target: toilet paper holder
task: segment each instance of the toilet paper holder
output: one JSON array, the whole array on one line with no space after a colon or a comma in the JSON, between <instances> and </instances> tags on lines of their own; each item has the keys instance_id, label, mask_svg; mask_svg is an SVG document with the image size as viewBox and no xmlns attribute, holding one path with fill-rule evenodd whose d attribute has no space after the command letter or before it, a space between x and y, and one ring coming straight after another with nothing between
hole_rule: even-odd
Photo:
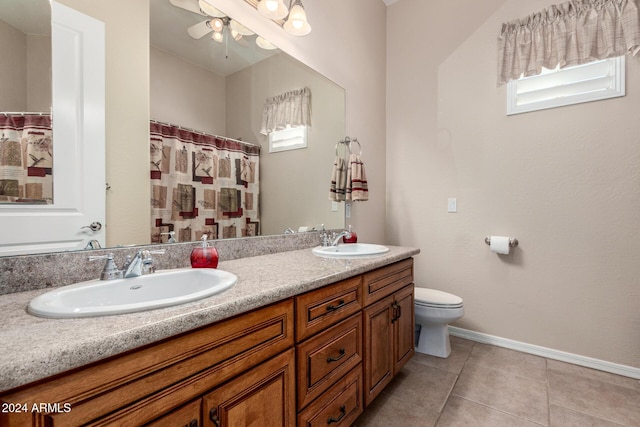
<instances>
[{"instance_id":1,"label":"toilet paper holder","mask_svg":"<svg viewBox=\"0 0 640 427\"><path fill-rule=\"evenodd\" d=\"M509 240L509 245L512 249L513 248L517 247L519 242L518 241L516 238L510 237ZM490 245L491 243L491 238L488 236L486 236L484 240L487 245Z\"/></svg>"}]
</instances>

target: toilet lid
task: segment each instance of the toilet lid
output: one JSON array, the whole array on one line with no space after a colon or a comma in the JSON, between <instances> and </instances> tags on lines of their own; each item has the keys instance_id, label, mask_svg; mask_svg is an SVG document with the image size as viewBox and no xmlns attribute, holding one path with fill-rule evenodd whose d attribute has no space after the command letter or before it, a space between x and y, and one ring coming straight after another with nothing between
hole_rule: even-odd
<instances>
[{"instance_id":1,"label":"toilet lid","mask_svg":"<svg viewBox=\"0 0 640 427\"><path fill-rule=\"evenodd\" d=\"M432 289L415 287L414 294L415 302L420 305L435 306L449 306L447 307L455 306L457 307L462 305L463 301L461 297L445 292Z\"/></svg>"}]
</instances>

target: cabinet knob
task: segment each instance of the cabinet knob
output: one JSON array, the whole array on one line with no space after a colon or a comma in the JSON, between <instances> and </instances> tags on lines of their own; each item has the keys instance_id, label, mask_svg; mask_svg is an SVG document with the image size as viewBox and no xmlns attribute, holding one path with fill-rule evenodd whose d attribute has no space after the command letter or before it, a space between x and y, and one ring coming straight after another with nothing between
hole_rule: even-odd
<instances>
[{"instance_id":1,"label":"cabinet knob","mask_svg":"<svg viewBox=\"0 0 640 427\"><path fill-rule=\"evenodd\" d=\"M344 405L343 404L340 408L340 410L341 414L336 418L332 417L328 418L327 423L327 425L341 421L346 415L346 406Z\"/></svg>"},{"instance_id":2,"label":"cabinet knob","mask_svg":"<svg viewBox=\"0 0 640 427\"><path fill-rule=\"evenodd\" d=\"M193 419L189 422L188 427L198 427L198 423L199 424L197 419Z\"/></svg>"}]
</instances>

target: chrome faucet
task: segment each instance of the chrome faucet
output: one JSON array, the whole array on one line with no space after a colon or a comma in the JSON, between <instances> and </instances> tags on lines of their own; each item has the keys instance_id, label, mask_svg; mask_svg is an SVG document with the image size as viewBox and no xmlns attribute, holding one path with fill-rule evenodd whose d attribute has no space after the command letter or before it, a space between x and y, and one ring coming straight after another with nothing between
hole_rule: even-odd
<instances>
[{"instance_id":1,"label":"chrome faucet","mask_svg":"<svg viewBox=\"0 0 640 427\"><path fill-rule=\"evenodd\" d=\"M351 238L352 235L351 234L349 231L343 230L335 236L334 237L333 241L331 242L331 246L337 246L339 242L343 237L350 238Z\"/></svg>"},{"instance_id":2,"label":"chrome faucet","mask_svg":"<svg viewBox=\"0 0 640 427\"><path fill-rule=\"evenodd\" d=\"M123 268L123 277L126 278L141 276L142 275L154 273L155 269L153 262L152 254L164 254L166 250L162 249L163 250L144 250L138 251L136 255L132 258L129 256Z\"/></svg>"},{"instance_id":3,"label":"chrome faucet","mask_svg":"<svg viewBox=\"0 0 640 427\"><path fill-rule=\"evenodd\" d=\"M97 260L106 259L106 263L101 273L100 280L111 280L135 277L156 272L153 262L152 254L165 254L165 249L161 250L144 250L138 251L134 257L128 256L122 269L118 269L114 261L112 253L99 256L92 256L88 257L89 261L93 261Z\"/></svg>"}]
</instances>

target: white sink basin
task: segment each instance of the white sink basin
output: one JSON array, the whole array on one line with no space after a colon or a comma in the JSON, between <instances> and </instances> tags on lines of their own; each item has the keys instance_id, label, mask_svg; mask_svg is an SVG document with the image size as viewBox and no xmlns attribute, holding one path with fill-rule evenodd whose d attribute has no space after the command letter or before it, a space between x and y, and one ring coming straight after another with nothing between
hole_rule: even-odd
<instances>
[{"instance_id":1,"label":"white sink basin","mask_svg":"<svg viewBox=\"0 0 640 427\"><path fill-rule=\"evenodd\" d=\"M58 288L32 299L28 306L28 312L37 316L51 318L66 318L89 317L128 313L176 305L208 297L222 292L233 286L237 281L237 277L231 273L215 269L198 269L186 268L182 269L166 270L147 275L131 278L106 281L100 280L92 280Z\"/></svg>"},{"instance_id":2,"label":"white sink basin","mask_svg":"<svg viewBox=\"0 0 640 427\"><path fill-rule=\"evenodd\" d=\"M320 246L313 248L312 252L316 255L324 257L345 258L349 258L370 256L382 254L388 252L390 249L385 246L375 244L357 243L351 244L342 244L335 246L330 246L326 247Z\"/></svg>"}]
</instances>

